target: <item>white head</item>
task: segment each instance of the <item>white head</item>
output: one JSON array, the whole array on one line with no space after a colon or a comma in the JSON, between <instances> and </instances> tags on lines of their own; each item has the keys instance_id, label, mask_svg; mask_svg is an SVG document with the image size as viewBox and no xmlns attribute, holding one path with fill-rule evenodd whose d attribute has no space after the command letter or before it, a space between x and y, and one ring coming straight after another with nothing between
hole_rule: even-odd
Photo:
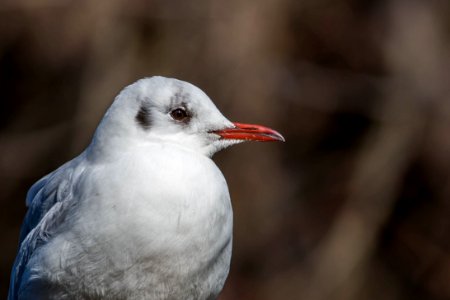
<instances>
[{"instance_id":1,"label":"white head","mask_svg":"<svg viewBox=\"0 0 450 300\"><path fill-rule=\"evenodd\" d=\"M273 130L262 126L237 123L233 123L224 117L205 93L190 83L174 79L156 76L139 80L123 89L111 105L97 129L91 147L93 152L103 152L107 149L136 142L150 141L164 143L169 143L210 156L216 152L231 145L248 140L269 141L284 140L280 134Z\"/></svg>"}]
</instances>

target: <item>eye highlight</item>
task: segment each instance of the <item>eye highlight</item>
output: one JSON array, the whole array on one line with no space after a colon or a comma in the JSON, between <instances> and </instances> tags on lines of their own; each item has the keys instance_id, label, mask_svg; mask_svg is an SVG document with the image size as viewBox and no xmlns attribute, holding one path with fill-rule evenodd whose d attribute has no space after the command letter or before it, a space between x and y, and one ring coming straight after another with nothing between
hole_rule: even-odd
<instances>
[{"instance_id":1,"label":"eye highlight","mask_svg":"<svg viewBox=\"0 0 450 300\"><path fill-rule=\"evenodd\" d=\"M180 107L175 109L170 112L170 115L174 120L182 122L188 121L189 117L190 117L188 113L184 107Z\"/></svg>"}]
</instances>

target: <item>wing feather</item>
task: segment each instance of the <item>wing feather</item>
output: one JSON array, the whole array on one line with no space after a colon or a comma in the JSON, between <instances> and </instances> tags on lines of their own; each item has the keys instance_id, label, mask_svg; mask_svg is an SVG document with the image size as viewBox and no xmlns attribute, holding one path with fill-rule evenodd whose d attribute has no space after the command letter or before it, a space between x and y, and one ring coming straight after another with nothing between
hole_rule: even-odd
<instances>
[{"instance_id":1,"label":"wing feather","mask_svg":"<svg viewBox=\"0 0 450 300\"><path fill-rule=\"evenodd\" d=\"M18 299L19 290L24 272L26 272L27 265L34 252L41 246L47 243L57 228L63 221L67 211L67 207L71 205L74 168L77 164L77 158L67 163L38 181L31 187L27 194L26 203L28 210L22 226L20 235L19 250L14 263L11 276L8 300L14 300Z\"/></svg>"}]
</instances>

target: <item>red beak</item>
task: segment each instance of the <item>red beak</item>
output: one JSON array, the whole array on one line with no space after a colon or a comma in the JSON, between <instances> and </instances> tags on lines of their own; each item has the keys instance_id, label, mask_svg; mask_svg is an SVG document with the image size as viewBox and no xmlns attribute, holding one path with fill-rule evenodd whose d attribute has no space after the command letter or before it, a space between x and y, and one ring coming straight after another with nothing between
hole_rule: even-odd
<instances>
[{"instance_id":1,"label":"red beak","mask_svg":"<svg viewBox=\"0 0 450 300\"><path fill-rule=\"evenodd\" d=\"M259 125L239 123L234 122L235 128L229 128L221 130L214 131L214 133L219 135L223 139L239 140L258 141L266 142L269 141L280 141L284 142L285 140L283 136L275 130Z\"/></svg>"}]
</instances>

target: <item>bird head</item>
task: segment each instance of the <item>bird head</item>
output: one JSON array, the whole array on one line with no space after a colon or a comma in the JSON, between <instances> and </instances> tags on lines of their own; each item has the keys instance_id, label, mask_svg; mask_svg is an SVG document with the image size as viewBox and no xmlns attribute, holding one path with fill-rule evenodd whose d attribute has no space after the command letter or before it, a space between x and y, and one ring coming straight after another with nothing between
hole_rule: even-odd
<instances>
[{"instance_id":1,"label":"bird head","mask_svg":"<svg viewBox=\"0 0 450 300\"><path fill-rule=\"evenodd\" d=\"M282 135L272 129L259 125L239 123L234 123L225 118L206 94L201 90L190 83L170 78L156 76L139 80L123 89L116 98L97 129L91 148L108 148L113 143L113 147L118 144L130 144L134 142L155 142L175 145L193 151L201 153L210 157L218 151L232 145L246 141L284 141Z\"/></svg>"}]
</instances>

